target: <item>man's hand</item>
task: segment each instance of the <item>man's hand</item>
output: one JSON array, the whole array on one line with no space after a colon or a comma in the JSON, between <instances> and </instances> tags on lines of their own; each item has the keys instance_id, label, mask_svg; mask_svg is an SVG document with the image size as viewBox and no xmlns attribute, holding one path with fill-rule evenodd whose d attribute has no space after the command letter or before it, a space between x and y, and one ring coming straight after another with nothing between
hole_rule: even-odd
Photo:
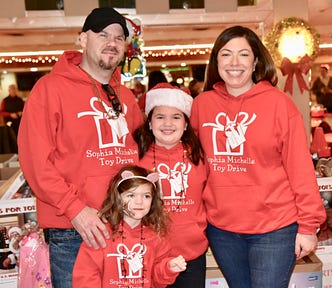
<instances>
[{"instance_id":1,"label":"man's hand","mask_svg":"<svg viewBox=\"0 0 332 288\"><path fill-rule=\"evenodd\" d=\"M297 259L299 259L309 254L316 249L317 241L317 236L314 234L305 234L297 233L295 244L295 254Z\"/></svg>"},{"instance_id":2,"label":"man's hand","mask_svg":"<svg viewBox=\"0 0 332 288\"><path fill-rule=\"evenodd\" d=\"M168 264L169 268L174 272L181 272L185 270L186 270L187 263L186 262L182 255L179 256L170 260Z\"/></svg>"},{"instance_id":3,"label":"man's hand","mask_svg":"<svg viewBox=\"0 0 332 288\"><path fill-rule=\"evenodd\" d=\"M110 236L107 230L105 225L98 216L98 212L95 208L85 207L71 222L75 229L81 236L83 240L89 247L93 247L94 249L103 248L106 246L105 238L109 239Z\"/></svg>"}]
</instances>

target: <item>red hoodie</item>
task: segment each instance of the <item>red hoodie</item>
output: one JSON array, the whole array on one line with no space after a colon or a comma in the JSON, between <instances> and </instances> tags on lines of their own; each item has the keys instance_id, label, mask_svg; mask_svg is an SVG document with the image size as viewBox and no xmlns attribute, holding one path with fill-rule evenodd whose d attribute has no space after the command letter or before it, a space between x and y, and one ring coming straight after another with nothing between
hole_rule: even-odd
<instances>
[{"instance_id":1,"label":"red hoodie","mask_svg":"<svg viewBox=\"0 0 332 288\"><path fill-rule=\"evenodd\" d=\"M207 175L206 166L201 162L196 166L188 160L184 151L182 143L180 143L170 149L161 146L155 145L155 158L153 148L148 151L140 161L139 165L151 170L155 168L159 174L162 190L162 197L166 208L169 213L171 223L168 237L172 247L172 256L182 255L188 261L195 259L203 254L206 250L208 246L208 241L205 234L205 230L207 225L206 215L202 195L206 182ZM181 169L184 170L181 176Z\"/></svg>"},{"instance_id":2,"label":"red hoodie","mask_svg":"<svg viewBox=\"0 0 332 288\"><path fill-rule=\"evenodd\" d=\"M113 288L123 287L138 288L143 287L142 282L144 282L144 288L162 288L174 282L179 273L171 271L168 266L169 261L171 260L169 243L164 238L160 238L155 232L145 226L142 233L140 225L132 229L128 224L124 222L123 227L123 236L116 235L114 240L108 238L106 248L96 250L82 242L75 264L73 271L73 288Z\"/></svg>"},{"instance_id":3,"label":"red hoodie","mask_svg":"<svg viewBox=\"0 0 332 288\"><path fill-rule=\"evenodd\" d=\"M301 114L291 99L284 93L267 82L260 82L247 92L237 97L228 94L224 84L220 82L214 85L214 90L205 92L195 98L192 109L191 122L201 141L206 154L210 169L210 176L203 196L206 205L208 222L217 227L231 232L252 234L269 232L295 222L299 223L299 233L313 234L326 217L325 212L319 192L312 161L309 151L308 142Z\"/></svg>"},{"instance_id":4,"label":"red hoodie","mask_svg":"<svg viewBox=\"0 0 332 288\"><path fill-rule=\"evenodd\" d=\"M72 228L71 221L86 205L99 210L106 195L107 187L112 176L125 164L134 164L137 160L137 147L130 133L120 138L116 135L113 128L117 120L109 120L105 118L105 113L100 107L99 102L90 77L77 66L81 61L82 53L75 51L68 51L61 56L51 72L40 79L36 84L31 92L25 105L18 138L20 164L27 181L32 188L37 197L37 209L39 225L44 228ZM130 132L137 128L143 122L140 110L131 91L123 86L117 88L114 78L120 79L120 71L115 71L110 84L119 95L127 123ZM96 86L102 99L108 104L106 96L102 90L100 83L96 81Z\"/></svg>"}]
</instances>

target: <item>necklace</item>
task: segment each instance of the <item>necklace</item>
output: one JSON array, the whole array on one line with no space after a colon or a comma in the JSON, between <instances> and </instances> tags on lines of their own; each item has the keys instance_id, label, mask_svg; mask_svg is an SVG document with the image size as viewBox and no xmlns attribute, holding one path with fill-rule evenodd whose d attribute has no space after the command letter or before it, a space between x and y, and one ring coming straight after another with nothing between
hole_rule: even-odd
<instances>
[{"instance_id":1,"label":"necklace","mask_svg":"<svg viewBox=\"0 0 332 288\"><path fill-rule=\"evenodd\" d=\"M182 161L180 164L180 171L175 171L170 167L169 167L167 179L169 182L171 186L171 190L179 191L181 193L180 194L176 202L177 203L177 207L176 212L180 207L181 203L186 197L186 192L185 177L187 178L186 166L185 160L187 151L184 147L183 142L182 145L183 150L182 155ZM153 148L152 146L153 152L153 171L158 171L156 172L161 173L157 170L156 159L156 154L155 143L153 143ZM175 168L177 167L177 163L174 167ZM180 175L177 174L180 172Z\"/></svg>"},{"instance_id":2,"label":"necklace","mask_svg":"<svg viewBox=\"0 0 332 288\"><path fill-rule=\"evenodd\" d=\"M102 88L106 95L110 103L110 107L105 104L100 95L99 90L97 87L95 79L87 72L79 66L78 66L82 71L86 73L89 77L93 86L94 91L98 99L98 101L105 112L106 118L113 119L117 119L122 111L121 103L120 98L120 83L118 79L116 77L112 75L113 78L116 83L117 91L116 93L113 88L108 84L102 84Z\"/></svg>"},{"instance_id":3,"label":"necklace","mask_svg":"<svg viewBox=\"0 0 332 288\"><path fill-rule=\"evenodd\" d=\"M126 245L125 247L124 243L126 238L124 234L124 229L123 220L121 223L121 231L119 231L119 232L121 236L121 248L122 258L120 259L121 265L121 273L122 277L126 279L128 275L128 272L126 267L126 263L128 263L131 270L136 270L137 272L140 268L142 272L141 277L141 282L142 286L140 287L144 288L145 277L144 274L145 270L144 265L144 250L143 240L145 240L144 235L144 226L142 222L141 221L140 241L139 246L139 250L135 255L131 255L133 251L130 252L125 250Z\"/></svg>"}]
</instances>

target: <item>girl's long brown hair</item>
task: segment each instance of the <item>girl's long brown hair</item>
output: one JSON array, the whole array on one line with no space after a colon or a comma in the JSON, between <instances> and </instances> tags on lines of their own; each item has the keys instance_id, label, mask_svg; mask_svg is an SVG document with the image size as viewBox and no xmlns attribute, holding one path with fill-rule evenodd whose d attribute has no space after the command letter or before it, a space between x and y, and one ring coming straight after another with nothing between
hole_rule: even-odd
<instances>
[{"instance_id":1,"label":"girl's long brown hair","mask_svg":"<svg viewBox=\"0 0 332 288\"><path fill-rule=\"evenodd\" d=\"M119 233L119 226L123 219L124 212L123 209L123 202L120 195L124 192L143 184L149 184L151 188L152 200L150 211L142 220L143 225L149 227L160 235L165 235L167 232L168 219L167 214L163 206L163 202L160 196L160 188L157 182L153 184L149 180L140 178L134 178L128 179L118 184L122 178L121 174L125 171L129 171L135 174L133 175L147 177L152 172L144 168L133 165L128 165L121 168L111 181L109 188L107 192L107 196L103 203L103 205L100 214L101 219L105 219L110 223L112 231L115 233Z\"/></svg>"},{"instance_id":2,"label":"girl's long brown hair","mask_svg":"<svg viewBox=\"0 0 332 288\"><path fill-rule=\"evenodd\" d=\"M204 153L201 144L192 127L190 123L189 119L187 115L183 113L187 125L187 129L184 132L181 138L182 143L184 148L188 152L187 157L193 164L197 166L200 161L204 162ZM154 107L150 112L145 122L134 131L134 139L138 145L139 155L139 159L143 158L145 154L149 149L154 142L155 142L155 138L151 129L150 128L149 124L151 121Z\"/></svg>"}]
</instances>

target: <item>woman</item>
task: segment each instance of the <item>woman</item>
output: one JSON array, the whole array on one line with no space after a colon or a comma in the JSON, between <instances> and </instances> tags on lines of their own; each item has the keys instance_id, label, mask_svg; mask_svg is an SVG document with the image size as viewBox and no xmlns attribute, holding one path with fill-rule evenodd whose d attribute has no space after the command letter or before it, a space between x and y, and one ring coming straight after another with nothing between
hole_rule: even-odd
<instances>
[{"instance_id":1,"label":"woman","mask_svg":"<svg viewBox=\"0 0 332 288\"><path fill-rule=\"evenodd\" d=\"M207 234L212 251L230 287L243 288L253 287L286 288L288 284L296 258L301 258L315 249L317 241L316 231L325 218L325 213L319 193L301 114L289 97L278 89L274 87L277 83L277 74L272 58L256 34L249 29L241 26L234 26L223 31L216 40L210 56L204 92L195 98L192 109L191 122L201 141L210 170L207 186L203 194L207 212L208 225Z\"/></svg>"},{"instance_id":2,"label":"woman","mask_svg":"<svg viewBox=\"0 0 332 288\"><path fill-rule=\"evenodd\" d=\"M168 288L198 288L205 287L205 276L206 264L205 253L207 249L208 243L205 233L207 222L202 197L207 175L200 143L189 122L192 102L192 97L183 90L168 83L160 83L147 92L145 111L147 118L144 124L134 132L134 139L138 142L139 152L139 165L159 173L162 190L162 198L171 221L169 232L169 241L172 246L172 256L183 255L187 263L187 270L180 273L174 284L168 286Z\"/></svg>"}]
</instances>

